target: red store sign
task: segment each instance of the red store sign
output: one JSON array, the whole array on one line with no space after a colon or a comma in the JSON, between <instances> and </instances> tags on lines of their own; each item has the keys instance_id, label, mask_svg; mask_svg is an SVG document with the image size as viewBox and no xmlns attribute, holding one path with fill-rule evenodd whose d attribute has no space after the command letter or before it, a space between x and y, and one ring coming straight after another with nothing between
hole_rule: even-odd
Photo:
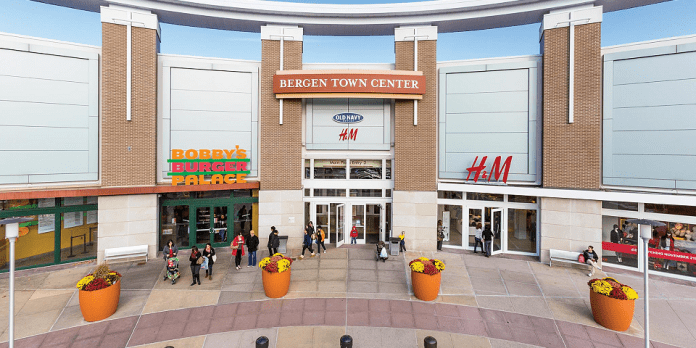
<instances>
[{"instance_id":1,"label":"red store sign","mask_svg":"<svg viewBox=\"0 0 696 348\"><path fill-rule=\"evenodd\" d=\"M466 180L469 181L473 173L473 180L476 184L479 178L479 177L490 182L494 175L495 177L495 181L499 181L502 173L502 182L506 184L512 160L512 156L507 157L501 166L502 157L497 155L489 171L486 170L487 155L483 157L478 165L477 164L479 158L477 155L471 167L467 168L468 174Z\"/></svg>"}]
</instances>

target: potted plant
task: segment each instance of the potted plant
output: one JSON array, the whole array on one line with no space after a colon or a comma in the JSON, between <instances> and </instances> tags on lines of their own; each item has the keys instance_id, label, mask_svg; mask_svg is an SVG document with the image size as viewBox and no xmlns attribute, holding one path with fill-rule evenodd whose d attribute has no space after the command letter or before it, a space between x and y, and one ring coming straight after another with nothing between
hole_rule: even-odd
<instances>
[{"instance_id":1,"label":"potted plant","mask_svg":"<svg viewBox=\"0 0 696 348\"><path fill-rule=\"evenodd\" d=\"M280 298L286 295L289 289L291 271L290 267L292 263L292 259L285 257L283 254L277 253L272 256L263 258L259 263L259 266L262 270L262 278L264 290L267 297L272 298Z\"/></svg>"},{"instance_id":2,"label":"potted plant","mask_svg":"<svg viewBox=\"0 0 696 348\"><path fill-rule=\"evenodd\" d=\"M616 279L609 277L601 279L593 279L588 282L590 289L590 299L593 316L596 322L601 325L612 330L621 331L626 331L629 327L632 321L634 312L635 301L638 297L636 291L624 284L619 283Z\"/></svg>"},{"instance_id":3,"label":"potted plant","mask_svg":"<svg viewBox=\"0 0 696 348\"><path fill-rule=\"evenodd\" d=\"M445 264L440 260L421 257L410 262L412 284L414 293L417 298L424 301L431 301L436 299L439 293L441 278L441 273L445 268Z\"/></svg>"},{"instance_id":4,"label":"potted plant","mask_svg":"<svg viewBox=\"0 0 696 348\"><path fill-rule=\"evenodd\" d=\"M120 280L122 276L118 272L110 270L106 263L102 263L90 274L81 279L76 285L79 290L79 303L82 314L85 320L89 322L98 321L106 318L112 315L117 309L120 297Z\"/></svg>"}]
</instances>

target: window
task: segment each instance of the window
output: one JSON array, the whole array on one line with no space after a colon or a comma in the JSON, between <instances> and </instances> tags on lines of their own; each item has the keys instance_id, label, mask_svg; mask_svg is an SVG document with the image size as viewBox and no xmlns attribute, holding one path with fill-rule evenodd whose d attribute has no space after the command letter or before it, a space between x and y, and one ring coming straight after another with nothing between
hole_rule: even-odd
<instances>
[{"instance_id":1,"label":"window","mask_svg":"<svg viewBox=\"0 0 696 348\"><path fill-rule=\"evenodd\" d=\"M502 202L504 197L503 195L498 194L478 193L474 193L468 192L467 195L467 199L470 200L494 201L498 201Z\"/></svg>"},{"instance_id":2,"label":"window","mask_svg":"<svg viewBox=\"0 0 696 348\"><path fill-rule=\"evenodd\" d=\"M382 197L382 190L380 189L351 189L350 192L350 197Z\"/></svg>"},{"instance_id":3,"label":"window","mask_svg":"<svg viewBox=\"0 0 696 348\"><path fill-rule=\"evenodd\" d=\"M382 179L382 160L350 160L350 179Z\"/></svg>"},{"instance_id":4,"label":"window","mask_svg":"<svg viewBox=\"0 0 696 348\"><path fill-rule=\"evenodd\" d=\"M344 189L314 189L314 196L317 197L345 197L346 195L346 190Z\"/></svg>"},{"instance_id":5,"label":"window","mask_svg":"<svg viewBox=\"0 0 696 348\"><path fill-rule=\"evenodd\" d=\"M508 251L524 252L529 253L536 253L537 251L536 245L537 235L537 210L512 209L508 209L508 231L507 235Z\"/></svg>"},{"instance_id":6,"label":"window","mask_svg":"<svg viewBox=\"0 0 696 348\"><path fill-rule=\"evenodd\" d=\"M346 179L346 160L314 160L314 179Z\"/></svg>"},{"instance_id":7,"label":"window","mask_svg":"<svg viewBox=\"0 0 696 348\"><path fill-rule=\"evenodd\" d=\"M392 164L392 160L386 160L386 166L385 175L385 179L391 179L392 177L391 172Z\"/></svg>"},{"instance_id":8,"label":"window","mask_svg":"<svg viewBox=\"0 0 696 348\"><path fill-rule=\"evenodd\" d=\"M463 240L463 233L462 229L463 225L462 214L462 207L458 205L438 205L438 224L437 228L441 228L444 234L443 245L462 246ZM439 230L436 229L433 234L433 241L436 237L435 233Z\"/></svg>"},{"instance_id":9,"label":"window","mask_svg":"<svg viewBox=\"0 0 696 348\"><path fill-rule=\"evenodd\" d=\"M537 203L537 197L529 196L508 195L508 202L525 203Z\"/></svg>"},{"instance_id":10,"label":"window","mask_svg":"<svg viewBox=\"0 0 696 348\"><path fill-rule=\"evenodd\" d=\"M645 212L657 213L675 215L692 216L696 216L696 207L690 206L669 205L645 203Z\"/></svg>"},{"instance_id":11,"label":"window","mask_svg":"<svg viewBox=\"0 0 696 348\"><path fill-rule=\"evenodd\" d=\"M438 191L438 198L445 199L461 199L463 198L463 194L462 192L454 191Z\"/></svg>"},{"instance_id":12,"label":"window","mask_svg":"<svg viewBox=\"0 0 696 348\"><path fill-rule=\"evenodd\" d=\"M309 159L305 159L304 162L304 175L305 179L310 179L311 164L311 160Z\"/></svg>"},{"instance_id":13,"label":"window","mask_svg":"<svg viewBox=\"0 0 696 348\"><path fill-rule=\"evenodd\" d=\"M607 201L603 201L602 204L602 208L608 209L623 210L634 211L638 211L638 203L628 202Z\"/></svg>"}]
</instances>

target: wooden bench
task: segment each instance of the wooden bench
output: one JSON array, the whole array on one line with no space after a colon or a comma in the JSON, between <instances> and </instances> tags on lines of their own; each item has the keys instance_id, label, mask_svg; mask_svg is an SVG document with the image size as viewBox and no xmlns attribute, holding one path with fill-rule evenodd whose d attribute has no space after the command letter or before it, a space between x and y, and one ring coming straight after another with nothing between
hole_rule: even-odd
<instances>
[{"instance_id":1,"label":"wooden bench","mask_svg":"<svg viewBox=\"0 0 696 348\"><path fill-rule=\"evenodd\" d=\"M136 257L145 257L146 263L148 259L148 245L140 245L138 246L134 246L124 247L105 249L104 256L104 261L108 261L115 260L131 258Z\"/></svg>"},{"instance_id":2,"label":"wooden bench","mask_svg":"<svg viewBox=\"0 0 696 348\"><path fill-rule=\"evenodd\" d=\"M553 261L562 262L570 264L584 265L591 268L592 266L588 264L578 262L578 257L583 253L579 252L574 252L562 250L550 249L550 259L549 264L550 268Z\"/></svg>"}]
</instances>

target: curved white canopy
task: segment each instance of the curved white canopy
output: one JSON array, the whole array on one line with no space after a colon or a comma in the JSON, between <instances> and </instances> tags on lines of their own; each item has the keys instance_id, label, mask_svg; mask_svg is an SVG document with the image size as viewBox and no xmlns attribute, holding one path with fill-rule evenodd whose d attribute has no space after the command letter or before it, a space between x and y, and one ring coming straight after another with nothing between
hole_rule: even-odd
<instances>
[{"instance_id":1,"label":"curved white canopy","mask_svg":"<svg viewBox=\"0 0 696 348\"><path fill-rule=\"evenodd\" d=\"M157 15L161 22L188 26L251 32L259 32L261 26L269 24L297 25L303 27L305 35L351 35L355 36L378 35L393 35L395 27L419 25L436 25L440 33L497 28L541 22L543 15L555 10L586 5L602 5L605 12L613 11L667 1L670 0L440 0L403 3L354 5L350 4L317 4L252 0L33 0L40 2L97 12L99 7L111 4L132 7L150 11Z\"/></svg>"}]
</instances>

